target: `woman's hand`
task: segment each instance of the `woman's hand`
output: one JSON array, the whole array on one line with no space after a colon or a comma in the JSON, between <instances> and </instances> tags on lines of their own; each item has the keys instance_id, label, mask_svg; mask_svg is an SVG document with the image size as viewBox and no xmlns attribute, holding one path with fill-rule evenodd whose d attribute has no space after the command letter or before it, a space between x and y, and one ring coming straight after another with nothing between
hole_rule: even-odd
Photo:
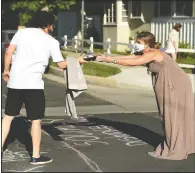
<instances>
[{"instance_id":1,"label":"woman's hand","mask_svg":"<svg viewBox=\"0 0 195 173\"><path fill-rule=\"evenodd\" d=\"M106 56L102 54L98 56L97 56L96 60L102 62L108 62L109 63L114 62L114 59L111 57Z\"/></svg>"}]
</instances>

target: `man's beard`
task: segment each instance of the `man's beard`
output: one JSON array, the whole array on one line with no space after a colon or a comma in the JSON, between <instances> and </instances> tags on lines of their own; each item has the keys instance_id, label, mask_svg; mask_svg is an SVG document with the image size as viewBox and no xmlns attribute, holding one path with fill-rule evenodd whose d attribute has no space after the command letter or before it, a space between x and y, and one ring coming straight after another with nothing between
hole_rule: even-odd
<instances>
[{"instance_id":1,"label":"man's beard","mask_svg":"<svg viewBox=\"0 0 195 173\"><path fill-rule=\"evenodd\" d=\"M48 30L48 34L52 36L53 30Z\"/></svg>"}]
</instances>

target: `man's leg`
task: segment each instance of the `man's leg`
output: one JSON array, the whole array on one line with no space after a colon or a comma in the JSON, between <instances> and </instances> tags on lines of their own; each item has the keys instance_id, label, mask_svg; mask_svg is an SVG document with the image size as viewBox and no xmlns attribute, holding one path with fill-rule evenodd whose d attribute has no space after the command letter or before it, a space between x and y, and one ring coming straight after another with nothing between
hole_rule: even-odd
<instances>
[{"instance_id":1,"label":"man's leg","mask_svg":"<svg viewBox=\"0 0 195 173\"><path fill-rule=\"evenodd\" d=\"M41 120L44 118L45 114L45 98L43 90L34 89L30 90L31 89L27 90L23 90L23 96L26 110L27 114L27 118L32 121L31 131L33 150L32 156L30 162L30 163L34 165L44 164L52 162L54 160L47 157L41 156L40 152L41 136Z\"/></svg>"},{"instance_id":2,"label":"man's leg","mask_svg":"<svg viewBox=\"0 0 195 173\"><path fill-rule=\"evenodd\" d=\"M10 129L11 123L14 118L13 116L9 116L5 114L4 115L2 121L2 150L4 145L4 144L7 137L9 133Z\"/></svg>"},{"instance_id":3,"label":"man's leg","mask_svg":"<svg viewBox=\"0 0 195 173\"><path fill-rule=\"evenodd\" d=\"M32 157L37 158L41 157L40 156L40 151L41 135L41 120L32 120L31 133L32 138L33 152Z\"/></svg>"},{"instance_id":4,"label":"man's leg","mask_svg":"<svg viewBox=\"0 0 195 173\"><path fill-rule=\"evenodd\" d=\"M5 113L2 120L2 150L4 145L4 144L9 133L11 124L13 119L15 118L13 117L20 114L20 112L23 102L21 98L20 91L21 90L16 89L12 89L8 88L7 96L6 100L5 109Z\"/></svg>"}]
</instances>

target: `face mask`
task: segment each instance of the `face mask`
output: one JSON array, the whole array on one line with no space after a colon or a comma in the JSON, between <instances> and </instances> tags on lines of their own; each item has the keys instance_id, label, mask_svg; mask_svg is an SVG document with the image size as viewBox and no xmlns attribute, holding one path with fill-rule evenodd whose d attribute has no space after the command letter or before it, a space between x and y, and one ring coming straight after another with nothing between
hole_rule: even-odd
<instances>
[{"instance_id":1,"label":"face mask","mask_svg":"<svg viewBox=\"0 0 195 173\"><path fill-rule=\"evenodd\" d=\"M139 44L138 43L134 44L134 52L139 52L145 49L144 45L143 44Z\"/></svg>"}]
</instances>

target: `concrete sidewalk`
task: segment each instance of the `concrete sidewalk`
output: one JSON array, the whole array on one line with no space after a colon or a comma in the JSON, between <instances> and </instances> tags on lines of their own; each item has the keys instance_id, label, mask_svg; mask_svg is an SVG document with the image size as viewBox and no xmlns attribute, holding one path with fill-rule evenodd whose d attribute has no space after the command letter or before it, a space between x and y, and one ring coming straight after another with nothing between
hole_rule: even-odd
<instances>
[{"instance_id":1,"label":"concrete sidewalk","mask_svg":"<svg viewBox=\"0 0 195 173\"><path fill-rule=\"evenodd\" d=\"M147 68L145 67L137 66L139 67L129 68L121 68L121 70L122 72L116 75L109 77L109 79L112 79L116 80L119 85L124 84L129 85L131 89L136 88L141 88L149 90L150 90L154 89L152 87L151 76L147 74ZM193 92L195 92L195 75L193 74L188 74L190 79L191 79L192 84Z\"/></svg>"}]
</instances>

